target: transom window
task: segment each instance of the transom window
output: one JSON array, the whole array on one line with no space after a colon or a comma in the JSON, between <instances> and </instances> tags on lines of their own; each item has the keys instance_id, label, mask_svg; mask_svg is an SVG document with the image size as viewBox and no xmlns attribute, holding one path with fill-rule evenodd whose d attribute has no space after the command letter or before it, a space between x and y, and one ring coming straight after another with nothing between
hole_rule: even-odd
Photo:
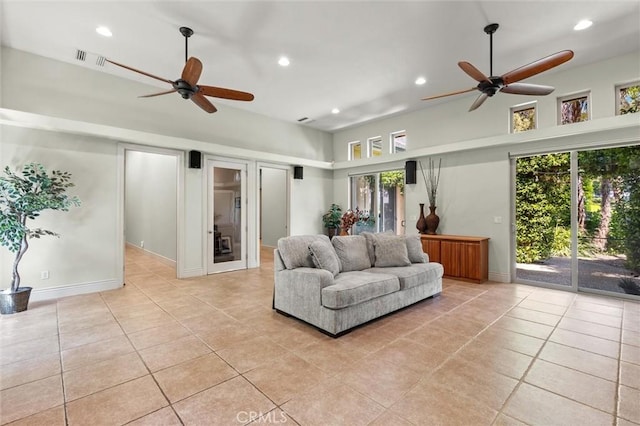
<instances>
[{"instance_id":1,"label":"transom window","mask_svg":"<svg viewBox=\"0 0 640 426\"><path fill-rule=\"evenodd\" d=\"M570 124L574 123L587 121L590 120L590 99L589 92L585 92L579 94L558 98L559 107L558 108L559 114L558 121L560 125Z\"/></svg>"},{"instance_id":2,"label":"transom window","mask_svg":"<svg viewBox=\"0 0 640 426\"><path fill-rule=\"evenodd\" d=\"M368 158L380 156L382 155L382 138L379 136L376 137L368 139Z\"/></svg>"},{"instance_id":3,"label":"transom window","mask_svg":"<svg viewBox=\"0 0 640 426\"><path fill-rule=\"evenodd\" d=\"M391 133L391 144L390 142L391 153L397 153L406 151L406 147L407 139L405 130L400 131Z\"/></svg>"},{"instance_id":4,"label":"transom window","mask_svg":"<svg viewBox=\"0 0 640 426\"><path fill-rule=\"evenodd\" d=\"M639 111L640 99L640 81L628 84L616 86L616 114L621 115L631 113L635 113Z\"/></svg>"},{"instance_id":5,"label":"transom window","mask_svg":"<svg viewBox=\"0 0 640 426\"><path fill-rule=\"evenodd\" d=\"M349 161L350 161L363 158L362 157L362 145L360 141L353 141L355 142L350 142L348 145L349 149L348 156Z\"/></svg>"},{"instance_id":6,"label":"transom window","mask_svg":"<svg viewBox=\"0 0 640 426\"><path fill-rule=\"evenodd\" d=\"M529 103L512 107L510 116L511 120L511 132L514 133L537 129L536 104L534 101L533 103Z\"/></svg>"}]
</instances>

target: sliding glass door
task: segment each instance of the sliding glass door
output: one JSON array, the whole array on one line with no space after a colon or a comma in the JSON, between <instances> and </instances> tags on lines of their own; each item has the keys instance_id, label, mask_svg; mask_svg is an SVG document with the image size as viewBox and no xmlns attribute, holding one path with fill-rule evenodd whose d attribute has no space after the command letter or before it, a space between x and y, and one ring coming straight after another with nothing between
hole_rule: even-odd
<instances>
[{"instance_id":1,"label":"sliding glass door","mask_svg":"<svg viewBox=\"0 0 640 426\"><path fill-rule=\"evenodd\" d=\"M357 234L363 231L378 232L392 232L399 235L404 234L405 225L404 216L404 170L394 170L370 174L353 176L350 177L350 209L359 213L361 220L352 228L352 233Z\"/></svg>"},{"instance_id":2,"label":"sliding glass door","mask_svg":"<svg viewBox=\"0 0 640 426\"><path fill-rule=\"evenodd\" d=\"M640 296L640 180L640 145L546 154L515 158L515 271L516 281L571 289Z\"/></svg>"}]
</instances>

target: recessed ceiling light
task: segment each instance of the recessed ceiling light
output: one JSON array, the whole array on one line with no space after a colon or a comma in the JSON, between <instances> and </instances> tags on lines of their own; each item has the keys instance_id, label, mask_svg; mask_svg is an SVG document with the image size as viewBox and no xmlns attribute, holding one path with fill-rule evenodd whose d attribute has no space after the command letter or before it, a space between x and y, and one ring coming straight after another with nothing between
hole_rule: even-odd
<instances>
[{"instance_id":1,"label":"recessed ceiling light","mask_svg":"<svg viewBox=\"0 0 640 426\"><path fill-rule=\"evenodd\" d=\"M278 63L281 66L285 67L289 65L290 64L290 60L287 57L283 56L279 58Z\"/></svg>"},{"instance_id":2,"label":"recessed ceiling light","mask_svg":"<svg viewBox=\"0 0 640 426\"><path fill-rule=\"evenodd\" d=\"M341 111L337 108L334 108L330 111L334 114L337 114Z\"/></svg>"},{"instance_id":3,"label":"recessed ceiling light","mask_svg":"<svg viewBox=\"0 0 640 426\"><path fill-rule=\"evenodd\" d=\"M426 83L426 78L421 76L422 77L418 77L415 81L415 84L418 85L422 85Z\"/></svg>"},{"instance_id":4,"label":"recessed ceiling light","mask_svg":"<svg viewBox=\"0 0 640 426\"><path fill-rule=\"evenodd\" d=\"M583 30L590 27L593 23L592 21L585 19L580 21L572 28L577 31L582 30Z\"/></svg>"},{"instance_id":5,"label":"recessed ceiling light","mask_svg":"<svg viewBox=\"0 0 640 426\"><path fill-rule=\"evenodd\" d=\"M99 26L96 28L96 32L101 35L107 37L111 37L112 35L112 33L108 27L104 26Z\"/></svg>"}]
</instances>

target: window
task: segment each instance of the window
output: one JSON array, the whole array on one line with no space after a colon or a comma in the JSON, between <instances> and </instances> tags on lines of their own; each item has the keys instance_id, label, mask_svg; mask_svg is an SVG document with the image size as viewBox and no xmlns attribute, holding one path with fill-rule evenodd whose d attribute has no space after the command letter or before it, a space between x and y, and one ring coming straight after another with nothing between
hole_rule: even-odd
<instances>
[{"instance_id":1,"label":"window","mask_svg":"<svg viewBox=\"0 0 640 426\"><path fill-rule=\"evenodd\" d=\"M349 153L348 158L350 161L363 158L362 157L362 153L361 144L359 141L354 141L356 142L351 142L348 144L349 148Z\"/></svg>"},{"instance_id":2,"label":"window","mask_svg":"<svg viewBox=\"0 0 640 426\"><path fill-rule=\"evenodd\" d=\"M405 220L404 203L404 183L405 173L404 169L351 176L349 189L350 197L349 207L353 212L357 212L359 220L355 223L350 231L352 235L358 234L364 231L373 232L382 232L389 231L399 235L404 234Z\"/></svg>"},{"instance_id":3,"label":"window","mask_svg":"<svg viewBox=\"0 0 640 426\"><path fill-rule=\"evenodd\" d=\"M406 152L406 132L405 130L391 133L391 142L390 146L391 150L391 154L392 153Z\"/></svg>"},{"instance_id":4,"label":"window","mask_svg":"<svg viewBox=\"0 0 640 426\"><path fill-rule=\"evenodd\" d=\"M382 138L379 136L376 137L368 139L368 158L380 156L382 155Z\"/></svg>"},{"instance_id":5,"label":"window","mask_svg":"<svg viewBox=\"0 0 640 426\"><path fill-rule=\"evenodd\" d=\"M589 92L580 94L563 97L558 99L559 105L559 123L561 125L587 121L590 119Z\"/></svg>"},{"instance_id":6,"label":"window","mask_svg":"<svg viewBox=\"0 0 640 426\"><path fill-rule=\"evenodd\" d=\"M629 113L635 113L639 111L640 97L640 82L636 82L629 84L616 86L616 114L621 115Z\"/></svg>"},{"instance_id":7,"label":"window","mask_svg":"<svg viewBox=\"0 0 640 426\"><path fill-rule=\"evenodd\" d=\"M537 129L536 110L536 102L512 107L511 110L511 132L514 133Z\"/></svg>"}]
</instances>

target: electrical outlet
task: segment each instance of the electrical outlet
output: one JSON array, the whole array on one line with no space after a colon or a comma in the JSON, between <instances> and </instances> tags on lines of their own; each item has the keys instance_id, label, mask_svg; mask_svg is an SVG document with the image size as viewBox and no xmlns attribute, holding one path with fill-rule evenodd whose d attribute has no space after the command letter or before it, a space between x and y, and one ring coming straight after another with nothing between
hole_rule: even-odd
<instances>
[{"instance_id":1,"label":"electrical outlet","mask_svg":"<svg viewBox=\"0 0 640 426\"><path fill-rule=\"evenodd\" d=\"M502 217L500 216L495 216L494 219L494 223L497 224L501 224L502 222Z\"/></svg>"},{"instance_id":2,"label":"electrical outlet","mask_svg":"<svg viewBox=\"0 0 640 426\"><path fill-rule=\"evenodd\" d=\"M49 279L49 271L41 271L41 279L44 280Z\"/></svg>"},{"instance_id":3,"label":"electrical outlet","mask_svg":"<svg viewBox=\"0 0 640 426\"><path fill-rule=\"evenodd\" d=\"M144 248L144 241L141 241L140 243L140 247L143 248Z\"/></svg>"}]
</instances>

